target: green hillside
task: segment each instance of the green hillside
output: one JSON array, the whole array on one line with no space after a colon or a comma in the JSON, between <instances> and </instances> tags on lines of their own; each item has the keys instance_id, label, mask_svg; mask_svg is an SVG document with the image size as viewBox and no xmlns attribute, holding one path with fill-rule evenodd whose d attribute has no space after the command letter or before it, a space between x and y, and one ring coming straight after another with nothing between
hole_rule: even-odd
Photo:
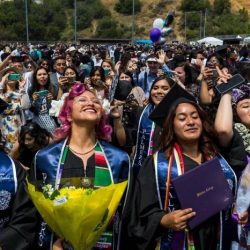
<instances>
[{"instance_id":1,"label":"green hillside","mask_svg":"<svg viewBox=\"0 0 250 250\"><path fill-rule=\"evenodd\" d=\"M203 35L205 30L206 35L250 34L250 29L248 13L250 10L249 0L142 0L134 0L136 7L134 18L134 37L137 39L148 39L149 32L152 28L153 21L157 18L165 18L169 11L175 11L176 15L174 23L171 25L174 31L168 39L174 39L183 40L186 34L187 39L196 39ZM133 0L76 0L77 4L77 37L124 38L131 38L133 18L132 13L132 4ZM74 0L43 0L43 4L38 4L31 0L28 1L29 39L33 41L54 41L58 40L71 41L74 39ZM13 1L0 2L0 40L5 41L26 41L25 7L23 0L15 0ZM122 8L127 14L118 13ZM185 23L185 17L184 13L186 13L186 26Z\"/></svg>"}]
</instances>

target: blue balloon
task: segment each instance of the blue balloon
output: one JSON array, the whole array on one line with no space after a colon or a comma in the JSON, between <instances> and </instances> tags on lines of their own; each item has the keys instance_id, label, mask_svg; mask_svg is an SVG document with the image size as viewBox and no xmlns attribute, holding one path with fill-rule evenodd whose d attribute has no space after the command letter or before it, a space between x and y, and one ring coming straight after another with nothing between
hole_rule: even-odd
<instances>
[{"instance_id":1,"label":"blue balloon","mask_svg":"<svg viewBox=\"0 0 250 250\"><path fill-rule=\"evenodd\" d=\"M153 30L152 28L149 35L152 42L156 42L159 41L159 40L161 36L161 30L157 28L153 28Z\"/></svg>"}]
</instances>

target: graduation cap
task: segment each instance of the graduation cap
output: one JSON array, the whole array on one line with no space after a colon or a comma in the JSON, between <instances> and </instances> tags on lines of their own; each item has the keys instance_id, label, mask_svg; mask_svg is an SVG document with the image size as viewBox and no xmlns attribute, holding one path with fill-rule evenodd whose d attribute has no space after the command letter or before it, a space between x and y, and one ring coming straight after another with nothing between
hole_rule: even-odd
<instances>
[{"instance_id":1,"label":"graduation cap","mask_svg":"<svg viewBox=\"0 0 250 250\"><path fill-rule=\"evenodd\" d=\"M149 118L162 128L164 123L164 122L169 113L170 109L171 109L181 103L188 103L197 104L195 97L188 92L179 85L176 82L173 86L163 99L156 107L153 111L149 116Z\"/></svg>"},{"instance_id":2,"label":"graduation cap","mask_svg":"<svg viewBox=\"0 0 250 250\"><path fill-rule=\"evenodd\" d=\"M0 97L0 114L4 112L3 111L7 108L9 104L2 99Z\"/></svg>"},{"instance_id":3,"label":"graduation cap","mask_svg":"<svg viewBox=\"0 0 250 250\"><path fill-rule=\"evenodd\" d=\"M227 50L228 46L227 44L224 45L216 47L215 51L214 52L215 54L219 54L219 55L223 56L227 54Z\"/></svg>"}]
</instances>

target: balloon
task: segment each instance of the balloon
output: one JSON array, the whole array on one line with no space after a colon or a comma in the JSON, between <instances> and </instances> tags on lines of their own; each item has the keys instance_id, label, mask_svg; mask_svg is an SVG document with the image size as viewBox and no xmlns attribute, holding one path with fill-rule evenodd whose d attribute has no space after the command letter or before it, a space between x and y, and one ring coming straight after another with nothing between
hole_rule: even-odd
<instances>
[{"instance_id":1,"label":"balloon","mask_svg":"<svg viewBox=\"0 0 250 250\"><path fill-rule=\"evenodd\" d=\"M166 39L163 37L161 37L159 41L158 40L157 44L162 45L166 42Z\"/></svg>"},{"instance_id":2,"label":"balloon","mask_svg":"<svg viewBox=\"0 0 250 250\"><path fill-rule=\"evenodd\" d=\"M170 27L166 28L165 26L161 31L161 37L165 37L168 36L172 31L173 33L173 29Z\"/></svg>"},{"instance_id":3,"label":"balloon","mask_svg":"<svg viewBox=\"0 0 250 250\"><path fill-rule=\"evenodd\" d=\"M149 35L152 42L156 42L160 39L161 35L161 33L160 29L156 28L155 28L151 29L151 30Z\"/></svg>"},{"instance_id":4,"label":"balloon","mask_svg":"<svg viewBox=\"0 0 250 250\"><path fill-rule=\"evenodd\" d=\"M174 11L170 11L172 12L169 12L164 22L164 26L167 27L172 24L173 21L175 16L175 12Z\"/></svg>"},{"instance_id":5,"label":"balloon","mask_svg":"<svg viewBox=\"0 0 250 250\"><path fill-rule=\"evenodd\" d=\"M164 20L160 18L158 18L154 20L153 24L153 28L157 28L161 30L163 28L164 24Z\"/></svg>"}]
</instances>

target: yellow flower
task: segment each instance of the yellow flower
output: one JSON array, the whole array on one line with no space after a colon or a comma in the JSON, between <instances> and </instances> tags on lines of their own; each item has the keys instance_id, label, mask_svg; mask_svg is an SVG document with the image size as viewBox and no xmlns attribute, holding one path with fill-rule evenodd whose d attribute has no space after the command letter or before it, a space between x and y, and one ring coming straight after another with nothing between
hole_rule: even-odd
<instances>
[{"instance_id":1,"label":"yellow flower","mask_svg":"<svg viewBox=\"0 0 250 250\"><path fill-rule=\"evenodd\" d=\"M127 181L121 183L108 185L110 186L100 188L96 190L91 190L79 188L63 188L59 190L60 194L53 201L45 198L41 192L36 191L34 185L28 182L28 190L34 204L44 220L55 233L60 237L69 241L73 246L75 250L87 250L92 248L105 230L117 208L127 185Z\"/></svg>"}]
</instances>

